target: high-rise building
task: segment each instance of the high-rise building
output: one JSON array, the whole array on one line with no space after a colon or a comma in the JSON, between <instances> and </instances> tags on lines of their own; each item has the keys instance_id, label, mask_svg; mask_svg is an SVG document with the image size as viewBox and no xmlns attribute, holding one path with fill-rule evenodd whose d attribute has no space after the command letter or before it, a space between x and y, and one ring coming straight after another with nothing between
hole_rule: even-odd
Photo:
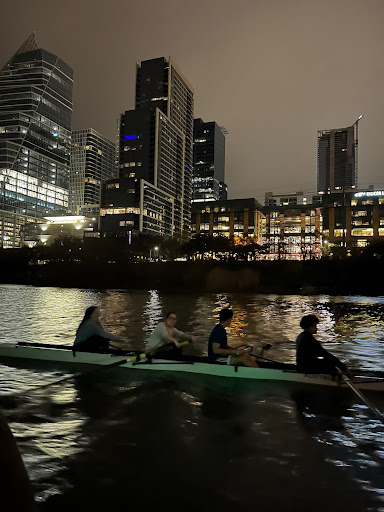
<instances>
[{"instance_id":1,"label":"high-rise building","mask_svg":"<svg viewBox=\"0 0 384 512\"><path fill-rule=\"evenodd\" d=\"M192 200L201 202L227 199L227 186L224 182L225 178L225 134L224 129L219 127L216 122L205 122L200 118L194 120L193 168L193 181Z\"/></svg>"},{"instance_id":2,"label":"high-rise building","mask_svg":"<svg viewBox=\"0 0 384 512\"><path fill-rule=\"evenodd\" d=\"M4 247L18 247L20 243L20 227L26 223L40 219L56 210L66 210L68 205L72 104L73 70L57 56L43 49L38 48L34 32L0 71L0 245Z\"/></svg>"},{"instance_id":3,"label":"high-rise building","mask_svg":"<svg viewBox=\"0 0 384 512\"><path fill-rule=\"evenodd\" d=\"M116 145L112 142L93 129L77 130L72 133L71 163L70 182L70 210L75 215L99 215L101 190L102 183L108 180L117 178Z\"/></svg>"},{"instance_id":4,"label":"high-rise building","mask_svg":"<svg viewBox=\"0 0 384 512\"><path fill-rule=\"evenodd\" d=\"M190 233L191 212L193 145L193 89L182 73L171 59L159 58L141 62L136 68L136 93L135 110L127 111L121 116L120 127L119 168L119 179L107 183L103 190L101 214L101 229L102 233L126 234L130 231L141 233L187 239Z\"/></svg>"},{"instance_id":5,"label":"high-rise building","mask_svg":"<svg viewBox=\"0 0 384 512\"><path fill-rule=\"evenodd\" d=\"M357 156L358 134L358 123L362 117L361 115L356 122L351 126L344 128L318 131L318 143L317 188L319 193L329 193L338 190L352 189L357 187L357 173L358 167Z\"/></svg>"}]
</instances>

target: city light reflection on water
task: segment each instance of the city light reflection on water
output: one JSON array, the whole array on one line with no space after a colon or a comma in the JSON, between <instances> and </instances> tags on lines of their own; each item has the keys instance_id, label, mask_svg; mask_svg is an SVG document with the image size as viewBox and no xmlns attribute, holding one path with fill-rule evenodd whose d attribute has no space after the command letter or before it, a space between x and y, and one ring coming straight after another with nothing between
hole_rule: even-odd
<instances>
[{"instance_id":1,"label":"city light reflection on water","mask_svg":"<svg viewBox=\"0 0 384 512\"><path fill-rule=\"evenodd\" d=\"M146 505L153 506L170 498L170 474L172 482L172 497L183 509L201 507L201 495L205 504L215 503L216 508L245 510L256 504L259 510L287 510L286 503L294 504L292 511L334 509L341 495L344 508L350 511L381 510L383 494L384 426L369 416L367 408L349 391L305 388L287 383L220 379L204 376L155 372L130 372L117 368L110 371L83 370L78 375L79 368L40 362L0 365L1 386L0 405L16 436L42 511L65 510L77 503L86 503L89 510L117 510L127 504L121 490L144 492L150 483L151 492L146 497ZM318 338L335 354L353 365L375 370L384 370L384 299L364 297L319 297L236 294L168 294L157 291L89 290L0 286L0 300L3 305L2 341L24 341L70 345L86 307L97 304L102 311L102 323L107 330L124 337L123 347L141 349L164 312L175 311L178 317L177 327L198 336L196 343L188 348L189 353L205 354L208 336L222 307L231 306L236 314L228 334L231 343L274 343L267 357L283 361L294 361L296 336L301 315L315 313L320 319ZM384 398L372 394L372 401L384 410ZM139 500L132 496L129 506L140 505ZM73 378L45 387L66 376Z\"/></svg>"}]
</instances>

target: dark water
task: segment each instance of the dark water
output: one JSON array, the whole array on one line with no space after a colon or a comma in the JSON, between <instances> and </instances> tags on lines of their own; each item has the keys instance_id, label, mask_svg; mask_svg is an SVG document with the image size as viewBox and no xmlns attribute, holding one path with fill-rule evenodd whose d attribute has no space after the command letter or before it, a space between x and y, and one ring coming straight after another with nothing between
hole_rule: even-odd
<instances>
[{"instance_id":1,"label":"dark water","mask_svg":"<svg viewBox=\"0 0 384 512\"><path fill-rule=\"evenodd\" d=\"M315 510L384 511L384 426L370 417L367 408L349 391L310 388L288 383L234 381L196 375L136 371L88 369L71 379L49 387L38 387L78 372L79 368L40 362L0 366L1 391L0 406L16 436L35 489L40 511L80 510L87 511L144 509L191 510L196 508L226 510L296 511ZM216 295L165 294L156 292L99 291L15 286L0 286L2 317L1 341L34 341L62 344L71 343L85 307L96 303L103 310L103 326L126 339L125 347L140 349L165 309L178 313L178 328L199 336L190 353L203 353L218 310L229 303L236 315L228 338L233 342L275 343L267 357L284 361L294 361L294 340L300 330L297 326L302 314L314 312L321 318L319 337L332 352L356 367L384 370L384 298L350 297L259 296L246 294ZM384 396L370 393L369 398L384 411Z\"/></svg>"}]
</instances>

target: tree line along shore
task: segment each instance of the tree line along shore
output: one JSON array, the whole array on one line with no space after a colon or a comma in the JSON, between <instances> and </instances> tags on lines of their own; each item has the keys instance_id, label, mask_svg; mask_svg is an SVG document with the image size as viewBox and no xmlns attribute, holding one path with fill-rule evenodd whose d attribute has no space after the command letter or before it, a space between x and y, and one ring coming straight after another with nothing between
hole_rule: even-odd
<instances>
[{"instance_id":1,"label":"tree line along shore","mask_svg":"<svg viewBox=\"0 0 384 512\"><path fill-rule=\"evenodd\" d=\"M20 284L38 286L50 286L101 289L153 289L180 292L241 292L265 294L291 294L314 295L320 294L339 295L384 295L381 279L384 269L384 260L380 258L307 261L256 261L252 262L188 261L129 262L119 261L52 261L41 264L12 257L10 251L6 251L7 257L0 253L0 284Z\"/></svg>"}]
</instances>

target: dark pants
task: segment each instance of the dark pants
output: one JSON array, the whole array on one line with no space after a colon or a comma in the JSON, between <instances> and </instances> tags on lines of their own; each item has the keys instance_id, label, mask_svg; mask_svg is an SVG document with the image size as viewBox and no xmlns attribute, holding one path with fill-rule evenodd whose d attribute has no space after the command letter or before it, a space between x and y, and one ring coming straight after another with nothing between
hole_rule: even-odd
<instances>
[{"instance_id":1,"label":"dark pants","mask_svg":"<svg viewBox=\"0 0 384 512\"><path fill-rule=\"evenodd\" d=\"M180 360L182 360L183 355L182 352L182 347L178 348L175 346L168 350L161 350L157 352L152 356L156 358L157 359Z\"/></svg>"},{"instance_id":2,"label":"dark pants","mask_svg":"<svg viewBox=\"0 0 384 512\"><path fill-rule=\"evenodd\" d=\"M74 345L73 350L81 352L102 353L108 353L109 349L109 340L98 335L94 335L79 343Z\"/></svg>"}]
</instances>

